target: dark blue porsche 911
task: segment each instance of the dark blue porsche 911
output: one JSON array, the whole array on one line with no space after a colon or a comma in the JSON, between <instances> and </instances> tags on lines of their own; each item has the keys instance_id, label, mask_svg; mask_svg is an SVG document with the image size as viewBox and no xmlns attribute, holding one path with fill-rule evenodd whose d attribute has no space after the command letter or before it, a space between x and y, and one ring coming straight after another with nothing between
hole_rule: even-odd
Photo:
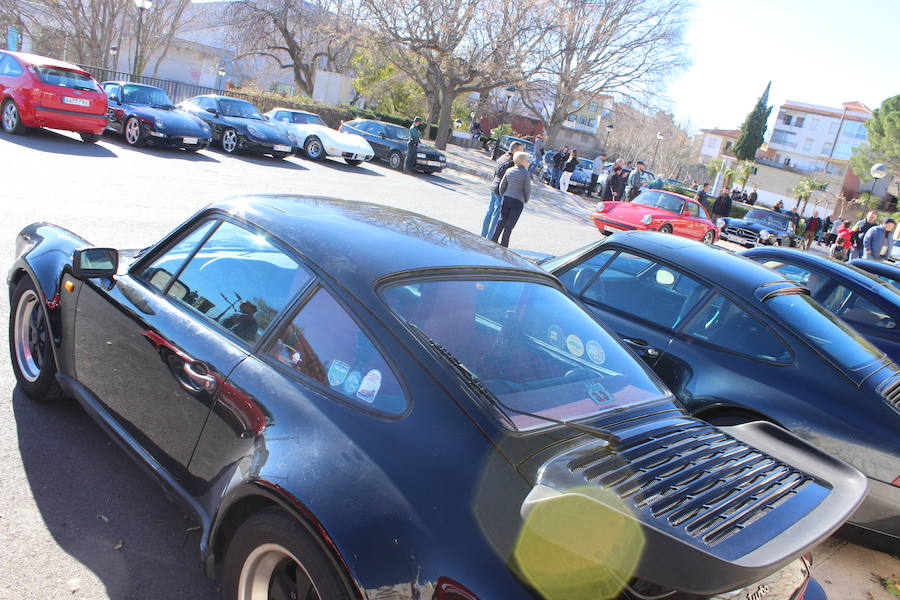
<instances>
[{"instance_id":1,"label":"dark blue porsche 911","mask_svg":"<svg viewBox=\"0 0 900 600\"><path fill-rule=\"evenodd\" d=\"M443 223L386 207L318 198L260 197L234 199L205 208L156 244L136 253L97 247L59 226L36 223L19 233L10 282L10 350L19 387L37 401L72 396L196 518L201 530L200 552L209 573L221 572L224 598L246 600L402 598L464 600L676 597L797 599L817 588L802 555L843 523L866 494L864 475L769 422L717 428L688 415L659 379L562 288L560 281L500 246Z\"/></svg>"}]
</instances>

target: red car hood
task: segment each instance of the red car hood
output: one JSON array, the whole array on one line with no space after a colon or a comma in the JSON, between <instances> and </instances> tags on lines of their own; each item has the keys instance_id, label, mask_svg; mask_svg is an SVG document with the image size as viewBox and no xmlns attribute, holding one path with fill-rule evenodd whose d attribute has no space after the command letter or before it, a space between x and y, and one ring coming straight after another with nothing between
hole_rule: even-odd
<instances>
[{"instance_id":1,"label":"red car hood","mask_svg":"<svg viewBox=\"0 0 900 600\"><path fill-rule=\"evenodd\" d=\"M648 214L652 215L655 219L672 219L680 217L677 214L657 208L629 202L604 202L604 210L600 215L609 215L610 218L622 223L638 226L642 226L641 218Z\"/></svg>"}]
</instances>

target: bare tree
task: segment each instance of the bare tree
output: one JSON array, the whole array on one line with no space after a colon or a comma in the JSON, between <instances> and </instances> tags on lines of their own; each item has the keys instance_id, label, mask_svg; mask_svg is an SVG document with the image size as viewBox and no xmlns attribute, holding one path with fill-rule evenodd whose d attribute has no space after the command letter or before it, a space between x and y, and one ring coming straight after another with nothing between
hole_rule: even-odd
<instances>
[{"instance_id":1,"label":"bare tree","mask_svg":"<svg viewBox=\"0 0 900 600\"><path fill-rule=\"evenodd\" d=\"M255 55L271 58L281 69L291 69L296 84L301 93L312 97L316 70L342 71L349 67L355 45L353 32L357 31L356 14L357 3L352 0L237 0L232 2L227 13L231 36L239 56Z\"/></svg>"},{"instance_id":2,"label":"bare tree","mask_svg":"<svg viewBox=\"0 0 900 600\"><path fill-rule=\"evenodd\" d=\"M65 37L65 58L76 62L109 68L111 59L110 49L116 42L126 22L125 16L130 8L136 10L132 2L127 3L120 0L41 0L36 3L43 14L42 21L46 20L47 24L61 31Z\"/></svg>"},{"instance_id":3,"label":"bare tree","mask_svg":"<svg viewBox=\"0 0 900 600\"><path fill-rule=\"evenodd\" d=\"M682 39L685 22L686 0L558 0L552 21L559 25L544 36L544 52L548 58L537 75L523 91L523 102L544 120L551 143L567 118L579 109L572 104L574 100L588 101L601 94L629 98L645 105L649 99L673 73L688 65Z\"/></svg>"},{"instance_id":4,"label":"bare tree","mask_svg":"<svg viewBox=\"0 0 900 600\"><path fill-rule=\"evenodd\" d=\"M631 162L643 160L651 171L668 177L677 178L687 174L694 162L694 150L687 126L677 123L670 113L659 111L651 116L625 104L617 103L614 109L615 128L611 135L608 150L611 156ZM662 140L658 139L657 134L662 134Z\"/></svg>"},{"instance_id":5,"label":"bare tree","mask_svg":"<svg viewBox=\"0 0 900 600\"><path fill-rule=\"evenodd\" d=\"M388 59L422 87L428 97L432 122L437 115L438 132L435 146L444 149L448 138L453 101L461 94L473 92L486 93L495 88L518 83L535 71L540 61L533 61L546 21L546 0L362 0L367 22L371 23L380 46Z\"/></svg>"},{"instance_id":6,"label":"bare tree","mask_svg":"<svg viewBox=\"0 0 900 600\"><path fill-rule=\"evenodd\" d=\"M143 74L146 69L148 63L153 56L157 57L153 71L155 77L162 62L165 58L174 39L188 24L185 14L192 0L154 0L153 7L145 12L142 19L141 36L141 41L137 63L136 74ZM137 8L130 2L131 7L126 18L128 24L125 29L131 28L130 35L135 35L136 31Z\"/></svg>"}]
</instances>

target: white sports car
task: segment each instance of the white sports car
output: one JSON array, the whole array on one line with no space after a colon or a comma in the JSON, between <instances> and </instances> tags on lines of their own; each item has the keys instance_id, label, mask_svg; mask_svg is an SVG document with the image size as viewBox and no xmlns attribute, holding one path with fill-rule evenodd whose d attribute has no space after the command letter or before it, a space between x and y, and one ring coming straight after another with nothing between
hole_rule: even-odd
<instances>
[{"instance_id":1,"label":"white sports car","mask_svg":"<svg viewBox=\"0 0 900 600\"><path fill-rule=\"evenodd\" d=\"M265 115L269 121L281 125L296 147L302 148L306 157L312 160L321 160L327 156L341 158L349 165L356 166L374 157L374 152L370 144L361 136L340 132L327 126L317 114L301 111L276 107Z\"/></svg>"}]
</instances>

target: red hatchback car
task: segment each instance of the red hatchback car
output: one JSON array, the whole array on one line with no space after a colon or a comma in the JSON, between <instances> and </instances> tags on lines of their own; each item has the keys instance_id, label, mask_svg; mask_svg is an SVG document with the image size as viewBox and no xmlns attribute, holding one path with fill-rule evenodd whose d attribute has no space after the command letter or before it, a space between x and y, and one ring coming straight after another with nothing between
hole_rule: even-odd
<instances>
[{"instance_id":1,"label":"red hatchback car","mask_svg":"<svg viewBox=\"0 0 900 600\"><path fill-rule=\"evenodd\" d=\"M628 230L645 230L671 233L712 244L718 239L718 230L704 207L692 199L676 193L662 190L645 190L630 202L615 201L598 203L592 217L597 228L604 233Z\"/></svg>"},{"instance_id":2,"label":"red hatchback car","mask_svg":"<svg viewBox=\"0 0 900 600\"><path fill-rule=\"evenodd\" d=\"M77 132L85 142L92 143L98 140L107 123L107 96L91 75L74 65L50 58L14 52L0 51L0 114L4 131L8 133L21 134L29 127L46 127Z\"/></svg>"}]
</instances>

